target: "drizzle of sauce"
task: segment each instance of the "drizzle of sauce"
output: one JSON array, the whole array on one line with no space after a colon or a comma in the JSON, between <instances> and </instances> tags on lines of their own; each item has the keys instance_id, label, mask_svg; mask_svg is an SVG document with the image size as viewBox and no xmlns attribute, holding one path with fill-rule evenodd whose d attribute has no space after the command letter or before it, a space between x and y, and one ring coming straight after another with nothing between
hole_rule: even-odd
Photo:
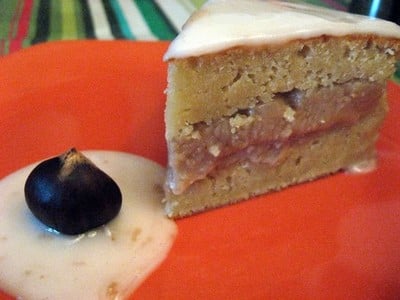
<instances>
[{"instance_id":1,"label":"drizzle of sauce","mask_svg":"<svg viewBox=\"0 0 400 300\"><path fill-rule=\"evenodd\" d=\"M106 225L77 236L66 236L57 233L42 224L34 217L26 206L23 191L24 182L35 165L23 168L0 181L0 289L22 299L119 299L127 297L162 261L167 255L177 233L177 228L174 222L166 218L161 202L163 195L160 188L164 182L165 169L155 163L140 157L124 153L105 151L88 151L84 153L100 168L108 174L119 184L123 197L122 207L118 216Z\"/></svg>"}]
</instances>

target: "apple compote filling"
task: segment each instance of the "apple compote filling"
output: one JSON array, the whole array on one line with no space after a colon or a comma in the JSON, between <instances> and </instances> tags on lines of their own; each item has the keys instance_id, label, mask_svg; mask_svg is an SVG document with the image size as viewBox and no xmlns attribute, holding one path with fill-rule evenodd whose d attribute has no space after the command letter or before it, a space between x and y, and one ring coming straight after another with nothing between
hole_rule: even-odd
<instances>
[{"instance_id":1,"label":"apple compote filling","mask_svg":"<svg viewBox=\"0 0 400 300\"><path fill-rule=\"evenodd\" d=\"M292 140L306 137L319 132L341 127L352 125L372 111L378 104L385 91L385 87L383 83L354 80L346 83L304 91L298 89L276 94L270 101L264 102L257 100L255 106L239 110L232 115L208 123L202 122L194 124L189 124L181 130L179 135L168 141L169 153L168 188L175 194L180 194L190 185L194 182L204 178L216 168L230 165L239 161L248 161L270 165L276 165L284 159L284 146Z\"/></svg>"}]
</instances>

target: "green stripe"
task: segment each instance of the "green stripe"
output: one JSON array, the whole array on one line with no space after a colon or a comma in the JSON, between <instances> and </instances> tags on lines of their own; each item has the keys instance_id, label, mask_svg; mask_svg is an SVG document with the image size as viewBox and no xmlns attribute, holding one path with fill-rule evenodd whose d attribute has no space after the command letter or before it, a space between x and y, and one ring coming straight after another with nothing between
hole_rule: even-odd
<instances>
[{"instance_id":1,"label":"green stripe","mask_svg":"<svg viewBox=\"0 0 400 300\"><path fill-rule=\"evenodd\" d=\"M199 8L204 4L205 0L189 0L192 2L193 6L197 8L197 9Z\"/></svg>"},{"instance_id":2,"label":"green stripe","mask_svg":"<svg viewBox=\"0 0 400 300\"><path fill-rule=\"evenodd\" d=\"M73 0L64 1L60 1L61 5L62 21L62 39L75 39L78 37L77 30L77 26L75 13L75 4Z\"/></svg>"},{"instance_id":3,"label":"green stripe","mask_svg":"<svg viewBox=\"0 0 400 300\"><path fill-rule=\"evenodd\" d=\"M55 0L52 1L50 1L50 24L48 40L56 40L61 39L62 35L62 17L63 17L61 9L61 1ZM71 0L66 0L69 1Z\"/></svg>"},{"instance_id":4,"label":"green stripe","mask_svg":"<svg viewBox=\"0 0 400 300\"><path fill-rule=\"evenodd\" d=\"M192 5L192 4L190 0L177 0L174 2L178 2L182 8L183 7L187 12L191 13L193 8Z\"/></svg>"},{"instance_id":5,"label":"green stripe","mask_svg":"<svg viewBox=\"0 0 400 300\"><path fill-rule=\"evenodd\" d=\"M84 24L83 17L83 13L82 11L83 9L79 0L74 0L75 21L76 23L77 33L77 37L78 39L82 39L86 38Z\"/></svg>"},{"instance_id":6,"label":"green stripe","mask_svg":"<svg viewBox=\"0 0 400 300\"><path fill-rule=\"evenodd\" d=\"M24 39L22 45L24 48L29 46L32 44L32 40L34 37L36 33L36 28L37 24L36 19L37 21L37 17L39 6L39 0L34 0L31 13L27 35Z\"/></svg>"},{"instance_id":7,"label":"green stripe","mask_svg":"<svg viewBox=\"0 0 400 300\"><path fill-rule=\"evenodd\" d=\"M176 36L176 32L165 17L160 11L157 5L153 1L143 0L134 0L137 6L149 27L150 29L157 38L161 40L171 40Z\"/></svg>"},{"instance_id":8,"label":"green stripe","mask_svg":"<svg viewBox=\"0 0 400 300\"><path fill-rule=\"evenodd\" d=\"M123 39L124 37L123 33L120 27L118 22L118 18L111 4L111 0L102 0L102 2L106 15L106 17L110 27L112 35L117 39Z\"/></svg>"},{"instance_id":9,"label":"green stripe","mask_svg":"<svg viewBox=\"0 0 400 300\"><path fill-rule=\"evenodd\" d=\"M11 1L4 0L0 0L0 57L4 54L8 53L10 44L10 38L12 38L15 33L10 31L12 31L16 29L11 27L15 25L12 22L15 14L19 12L17 11L18 5L18 0L9 0Z\"/></svg>"},{"instance_id":10,"label":"green stripe","mask_svg":"<svg viewBox=\"0 0 400 300\"><path fill-rule=\"evenodd\" d=\"M118 22L118 23L121 28L122 33L125 38L131 39L135 39L135 38L130 29L124 14L121 8L117 2L116 0L111 0L110 3L116 15Z\"/></svg>"},{"instance_id":11,"label":"green stripe","mask_svg":"<svg viewBox=\"0 0 400 300\"><path fill-rule=\"evenodd\" d=\"M50 24L50 4L49 0L40 0L38 9L37 18L33 21L37 23L36 30L35 34L32 39L32 44L35 44L49 40L48 39L48 38L50 27L49 22Z\"/></svg>"},{"instance_id":12,"label":"green stripe","mask_svg":"<svg viewBox=\"0 0 400 300\"><path fill-rule=\"evenodd\" d=\"M10 31L11 21L13 17L13 16L16 12L17 4L18 4L18 0L0 0L0 39L7 39Z\"/></svg>"},{"instance_id":13,"label":"green stripe","mask_svg":"<svg viewBox=\"0 0 400 300\"><path fill-rule=\"evenodd\" d=\"M91 13L88 5L87 0L76 0L79 1L81 15L81 21L83 25L82 29L84 32L84 37L90 39L94 39L95 37Z\"/></svg>"}]
</instances>

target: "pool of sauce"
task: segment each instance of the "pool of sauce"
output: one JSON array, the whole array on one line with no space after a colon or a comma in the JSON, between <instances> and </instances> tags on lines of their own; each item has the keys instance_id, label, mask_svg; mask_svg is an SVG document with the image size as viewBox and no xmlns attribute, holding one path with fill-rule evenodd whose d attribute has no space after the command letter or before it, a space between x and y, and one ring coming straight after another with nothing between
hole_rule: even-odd
<instances>
[{"instance_id":1,"label":"pool of sauce","mask_svg":"<svg viewBox=\"0 0 400 300\"><path fill-rule=\"evenodd\" d=\"M165 173L164 168L157 164L144 158L120 152L102 151L87 151L83 154L90 159L101 169L113 178L120 187L123 198L122 207L119 215L106 225L80 235L70 236L60 234L43 225L30 212L25 202L23 189L26 178L36 164L28 166L2 179L0 184L0 289L20 299L122 299L132 294L136 287L163 261L172 245L178 230L174 222L166 218L161 202L163 196L162 189Z\"/></svg>"}]
</instances>

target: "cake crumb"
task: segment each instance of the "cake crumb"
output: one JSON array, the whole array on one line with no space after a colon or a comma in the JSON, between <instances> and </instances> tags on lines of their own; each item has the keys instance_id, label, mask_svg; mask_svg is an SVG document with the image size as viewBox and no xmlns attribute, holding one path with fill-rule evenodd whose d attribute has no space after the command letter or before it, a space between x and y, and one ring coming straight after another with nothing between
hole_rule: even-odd
<instances>
[{"instance_id":1,"label":"cake crumb","mask_svg":"<svg viewBox=\"0 0 400 300\"><path fill-rule=\"evenodd\" d=\"M219 146L217 145L213 145L208 148L209 153L211 153L214 157L218 157L221 152L221 150Z\"/></svg>"},{"instance_id":2,"label":"cake crumb","mask_svg":"<svg viewBox=\"0 0 400 300\"><path fill-rule=\"evenodd\" d=\"M192 133L194 129L192 125L188 125L184 127L181 130L181 135L184 136L188 136Z\"/></svg>"},{"instance_id":3,"label":"cake crumb","mask_svg":"<svg viewBox=\"0 0 400 300\"><path fill-rule=\"evenodd\" d=\"M118 295L118 285L117 283L113 281L108 286L106 292L107 299L116 299Z\"/></svg>"},{"instance_id":4,"label":"cake crumb","mask_svg":"<svg viewBox=\"0 0 400 300\"><path fill-rule=\"evenodd\" d=\"M200 133L199 131L194 129L194 126L190 124L185 124L187 125L180 130L180 135L183 137L189 137L193 139L200 139L201 137Z\"/></svg>"},{"instance_id":5,"label":"cake crumb","mask_svg":"<svg viewBox=\"0 0 400 300\"><path fill-rule=\"evenodd\" d=\"M191 135L191 138L194 139L200 139L201 137L200 133L197 129L196 131L193 131Z\"/></svg>"},{"instance_id":6,"label":"cake crumb","mask_svg":"<svg viewBox=\"0 0 400 300\"><path fill-rule=\"evenodd\" d=\"M285 111L283 115L284 119L289 122L291 123L292 122L295 120L295 114L296 112L292 108L288 106Z\"/></svg>"},{"instance_id":7,"label":"cake crumb","mask_svg":"<svg viewBox=\"0 0 400 300\"><path fill-rule=\"evenodd\" d=\"M396 53L395 52L393 49L389 48L385 50L385 54L387 54L391 56L392 56Z\"/></svg>"},{"instance_id":8,"label":"cake crumb","mask_svg":"<svg viewBox=\"0 0 400 300\"><path fill-rule=\"evenodd\" d=\"M237 131L240 127L249 125L255 121L253 120L255 120L253 116L248 116L240 114L238 114L228 120L231 127L231 133L236 133Z\"/></svg>"}]
</instances>

